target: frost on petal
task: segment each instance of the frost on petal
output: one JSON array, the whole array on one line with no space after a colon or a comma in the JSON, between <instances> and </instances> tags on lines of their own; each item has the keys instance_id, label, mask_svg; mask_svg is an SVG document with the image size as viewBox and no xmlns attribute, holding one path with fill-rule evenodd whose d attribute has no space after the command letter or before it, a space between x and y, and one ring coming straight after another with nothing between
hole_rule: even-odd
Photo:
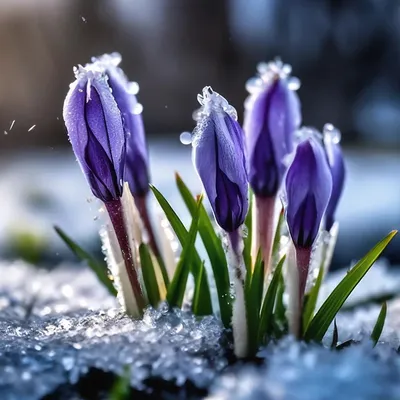
<instances>
[{"instance_id":1,"label":"frost on petal","mask_svg":"<svg viewBox=\"0 0 400 400\"><path fill-rule=\"evenodd\" d=\"M194 132L193 149L193 160L210 202L216 219L220 226L225 230L231 232L235 230L243 223L248 210L248 200L247 195L248 185L243 138L243 132L234 117L235 113L225 99L212 90L203 90L203 95L200 95L199 100L203 107L196 114L198 118L198 123Z\"/></svg>"}]
</instances>

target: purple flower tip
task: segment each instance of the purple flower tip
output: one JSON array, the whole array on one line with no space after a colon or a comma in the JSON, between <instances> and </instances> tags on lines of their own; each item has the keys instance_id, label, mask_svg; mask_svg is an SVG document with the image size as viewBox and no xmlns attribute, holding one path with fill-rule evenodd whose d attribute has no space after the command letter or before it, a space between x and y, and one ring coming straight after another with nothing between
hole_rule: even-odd
<instances>
[{"instance_id":1,"label":"purple flower tip","mask_svg":"<svg viewBox=\"0 0 400 400\"><path fill-rule=\"evenodd\" d=\"M111 87L114 98L122 115L124 129L126 136L126 156L124 177L124 181L128 182L131 192L135 196L142 197L148 192L149 188L148 153L143 122L141 113L143 108L137 100L136 95L139 90L139 85L135 82L129 82L127 78L119 66L122 59L118 53L106 54L100 57L91 59L104 70L108 77L108 83Z\"/></svg>"},{"instance_id":2,"label":"purple flower tip","mask_svg":"<svg viewBox=\"0 0 400 400\"><path fill-rule=\"evenodd\" d=\"M292 240L297 247L304 248L311 248L317 236L332 190L332 180L324 149L317 139L313 137L309 137L298 145L295 154L293 161L288 170L286 177L286 218Z\"/></svg>"},{"instance_id":3,"label":"purple flower tip","mask_svg":"<svg viewBox=\"0 0 400 400\"><path fill-rule=\"evenodd\" d=\"M330 124L326 124L323 131L324 143L327 158L332 178L332 193L326 210L325 219L325 228L328 232L332 227L335 220L335 214L339 200L343 191L345 176L345 167L344 160L340 145L340 140L341 138L340 131Z\"/></svg>"},{"instance_id":4,"label":"purple flower tip","mask_svg":"<svg viewBox=\"0 0 400 400\"><path fill-rule=\"evenodd\" d=\"M121 114L107 82L107 78L102 69L95 65L87 65L89 66L74 68L76 79L72 84L64 102L63 117L74 152L82 169L95 196L105 202L118 199L122 194L123 167L125 155L125 136L123 128Z\"/></svg>"},{"instance_id":5,"label":"purple flower tip","mask_svg":"<svg viewBox=\"0 0 400 400\"><path fill-rule=\"evenodd\" d=\"M238 229L243 223L248 211L248 185L242 129L238 123L236 111L225 99L209 87L204 87L202 95L198 95L198 100L202 106L195 115L197 125L194 131L193 150L193 161L202 182L218 224L227 232L232 232Z\"/></svg>"},{"instance_id":6,"label":"purple flower tip","mask_svg":"<svg viewBox=\"0 0 400 400\"><path fill-rule=\"evenodd\" d=\"M251 187L257 196L268 197L276 195L280 188L286 169L285 157L293 151L293 136L301 121L300 103L297 95L294 91L299 87L298 79L290 76L291 67L278 60L267 64L261 63L258 67L259 75L248 82L246 86L251 95L247 99L245 105L245 115L244 130L246 134L249 166L249 179Z\"/></svg>"}]
</instances>

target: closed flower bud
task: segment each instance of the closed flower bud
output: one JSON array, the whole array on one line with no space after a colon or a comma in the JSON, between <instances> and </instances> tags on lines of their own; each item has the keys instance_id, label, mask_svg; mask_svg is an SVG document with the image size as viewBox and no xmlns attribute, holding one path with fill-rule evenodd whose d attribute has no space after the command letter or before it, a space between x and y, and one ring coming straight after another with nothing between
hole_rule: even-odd
<instances>
[{"instance_id":1,"label":"closed flower bud","mask_svg":"<svg viewBox=\"0 0 400 400\"><path fill-rule=\"evenodd\" d=\"M293 91L299 87L299 81L295 78L290 77L291 67L279 61L263 63L258 66L259 76L250 80L247 84L247 88L251 94L246 101L245 108L244 130L246 135L249 164L249 182L256 196L265 197L271 197L276 195L280 188L287 166L284 159L293 149L293 139L294 131L299 127L301 120L300 104L297 94Z\"/></svg>"},{"instance_id":2,"label":"closed flower bud","mask_svg":"<svg viewBox=\"0 0 400 400\"><path fill-rule=\"evenodd\" d=\"M315 138L311 137L299 143L292 163L288 170L286 178L286 200L287 202L286 213L287 222L292 240L297 248L311 248L318 234L321 223L329 201L332 189L332 180L330 171L322 145Z\"/></svg>"},{"instance_id":3,"label":"closed flower bud","mask_svg":"<svg viewBox=\"0 0 400 400\"><path fill-rule=\"evenodd\" d=\"M234 232L242 225L248 211L248 186L242 129L238 123L235 109L221 96L209 87L204 87L202 95L198 95L198 100L202 106L196 114L197 125L194 131L193 150L193 161L202 182L218 224L227 232Z\"/></svg>"},{"instance_id":4,"label":"closed flower bud","mask_svg":"<svg viewBox=\"0 0 400 400\"><path fill-rule=\"evenodd\" d=\"M335 221L335 214L339 200L343 191L345 176L345 168L343 156L340 145L340 140L341 138L340 131L335 128L330 124L326 124L324 127L324 144L328 162L332 178L332 193L326 210L325 219L325 227L327 231L330 231Z\"/></svg>"},{"instance_id":5,"label":"closed flower bud","mask_svg":"<svg viewBox=\"0 0 400 400\"><path fill-rule=\"evenodd\" d=\"M76 80L71 85L64 104L63 115L69 138L76 156L94 195L105 202L119 199L122 194L122 185L125 157L125 135L123 127L121 114L107 82L107 78L103 71L95 65L90 65L85 68L81 66L75 69Z\"/></svg>"},{"instance_id":6,"label":"closed flower bud","mask_svg":"<svg viewBox=\"0 0 400 400\"><path fill-rule=\"evenodd\" d=\"M118 67L122 59L118 53L106 54L98 58L94 58L92 62L100 64L105 71L108 77L108 82L112 90L113 95L123 118L123 124L126 135L126 160L124 177L124 181L128 182L132 194L136 197L142 197L148 192L149 188L148 155L142 116L142 106L137 100L136 95L139 90L138 84L134 82L129 82L122 70Z\"/></svg>"}]
</instances>

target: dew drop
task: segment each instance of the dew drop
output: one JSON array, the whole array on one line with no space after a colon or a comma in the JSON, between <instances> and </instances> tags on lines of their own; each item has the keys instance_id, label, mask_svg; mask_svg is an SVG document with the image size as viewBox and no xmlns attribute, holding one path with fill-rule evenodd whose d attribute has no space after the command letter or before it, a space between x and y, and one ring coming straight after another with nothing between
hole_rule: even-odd
<instances>
[{"instance_id":1,"label":"dew drop","mask_svg":"<svg viewBox=\"0 0 400 400\"><path fill-rule=\"evenodd\" d=\"M290 77L288 80L288 88L291 90L295 91L299 89L301 85L301 81L296 77Z\"/></svg>"},{"instance_id":2,"label":"dew drop","mask_svg":"<svg viewBox=\"0 0 400 400\"><path fill-rule=\"evenodd\" d=\"M329 123L328 123L324 125L323 130L323 135L324 141L330 141L336 144L340 143L341 139L341 133L333 124Z\"/></svg>"},{"instance_id":3,"label":"dew drop","mask_svg":"<svg viewBox=\"0 0 400 400\"><path fill-rule=\"evenodd\" d=\"M143 108L142 104L138 103L136 103L133 108L132 111L133 114L138 115L142 113L143 109Z\"/></svg>"},{"instance_id":4,"label":"dew drop","mask_svg":"<svg viewBox=\"0 0 400 400\"><path fill-rule=\"evenodd\" d=\"M192 142L192 133L190 132L185 131L180 134L180 142L185 145L190 145Z\"/></svg>"},{"instance_id":5,"label":"dew drop","mask_svg":"<svg viewBox=\"0 0 400 400\"><path fill-rule=\"evenodd\" d=\"M134 95L138 94L139 90L139 84L136 82L129 82L127 85L127 89L128 93Z\"/></svg>"}]
</instances>

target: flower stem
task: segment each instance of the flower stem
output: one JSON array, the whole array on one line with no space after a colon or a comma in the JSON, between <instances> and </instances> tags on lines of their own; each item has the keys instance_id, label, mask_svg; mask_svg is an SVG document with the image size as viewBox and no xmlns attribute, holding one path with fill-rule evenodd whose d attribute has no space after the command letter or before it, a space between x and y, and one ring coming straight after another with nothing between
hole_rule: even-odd
<instances>
[{"instance_id":1,"label":"flower stem","mask_svg":"<svg viewBox=\"0 0 400 400\"><path fill-rule=\"evenodd\" d=\"M255 212L253 241L252 252L253 265L255 261L259 250L261 248L262 257L264 264L264 276L267 276L271 269L271 265L272 249L274 237L275 223L276 225L275 210L276 196L268 197L255 196L255 203L254 212Z\"/></svg>"},{"instance_id":2,"label":"flower stem","mask_svg":"<svg viewBox=\"0 0 400 400\"><path fill-rule=\"evenodd\" d=\"M133 257L125 224L122 204L120 199L114 200L104 203L107 210L116 235L121 251L133 293L139 310L139 314L141 315L145 306L145 303L142 290L135 267Z\"/></svg>"},{"instance_id":3,"label":"flower stem","mask_svg":"<svg viewBox=\"0 0 400 400\"><path fill-rule=\"evenodd\" d=\"M232 270L233 288L234 288L235 300L233 304L232 317L232 325L234 341L234 352L237 358L243 358L248 356L248 333L244 287L246 271L244 265L243 254L242 256L243 246L242 239L238 231L229 233L230 247L228 251L229 264Z\"/></svg>"}]
</instances>

